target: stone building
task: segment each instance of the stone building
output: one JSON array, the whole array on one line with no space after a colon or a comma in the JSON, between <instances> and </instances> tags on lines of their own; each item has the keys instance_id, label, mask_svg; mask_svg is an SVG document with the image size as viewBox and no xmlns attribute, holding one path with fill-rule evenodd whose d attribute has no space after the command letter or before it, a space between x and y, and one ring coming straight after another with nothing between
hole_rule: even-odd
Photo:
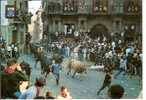
<instances>
[{"instance_id":1,"label":"stone building","mask_svg":"<svg viewBox=\"0 0 146 100\"><path fill-rule=\"evenodd\" d=\"M63 32L66 34L69 34L76 31L81 32L89 32L99 34L107 34L119 32L123 32L125 28L126 29L131 30L131 28L135 32L141 33L142 31L142 1L140 0L44 0L42 5L43 5L44 12L42 17L43 19L43 30L48 33Z\"/></svg>"},{"instance_id":2,"label":"stone building","mask_svg":"<svg viewBox=\"0 0 146 100\"><path fill-rule=\"evenodd\" d=\"M28 1L30 0L7 0L4 6L5 6L5 14L1 15L4 17L8 20L8 24L4 26L1 25L1 29L2 33L8 44L13 43L11 42L15 42L19 43L19 47L21 48L23 46L25 37L25 32L27 32L27 25L29 22L29 16L30 16L32 15L28 13ZM7 17L6 12L7 7L13 7L14 9L14 16L10 17Z\"/></svg>"}]
</instances>

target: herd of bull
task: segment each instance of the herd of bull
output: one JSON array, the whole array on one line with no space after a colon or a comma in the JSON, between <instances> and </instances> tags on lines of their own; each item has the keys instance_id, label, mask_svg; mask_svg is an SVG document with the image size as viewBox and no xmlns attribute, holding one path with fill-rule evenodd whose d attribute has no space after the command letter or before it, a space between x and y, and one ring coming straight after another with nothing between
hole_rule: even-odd
<instances>
[{"instance_id":1,"label":"herd of bull","mask_svg":"<svg viewBox=\"0 0 146 100\"><path fill-rule=\"evenodd\" d=\"M40 48L39 46L35 44L31 44L30 49L31 47L31 51L34 55L36 59L36 62L35 67L36 67L38 62L40 61L41 69L41 73L45 75L47 78L47 76L51 71L51 66L53 62L54 61L58 63L59 64L61 64L63 61L63 56L59 55L61 54L55 53L56 54L47 53ZM67 61L67 66L68 72L67 70L67 75L71 74L71 71L73 71L73 73L72 77L74 77L76 73L84 73L85 71L85 74L89 65L84 63L85 62L80 61L76 59L69 58Z\"/></svg>"},{"instance_id":2,"label":"herd of bull","mask_svg":"<svg viewBox=\"0 0 146 100\"><path fill-rule=\"evenodd\" d=\"M31 70L32 66L30 66L30 64L24 61L23 60L20 64L20 66L22 70L22 72L16 71L10 75L3 72L2 67L1 68L1 72L0 72L2 76L2 96L3 98L8 97L14 98L14 93L17 91L19 91L19 87L18 86L20 83L20 81L29 80L31 74ZM47 77L48 74L52 71L51 67L53 63L53 61L56 61L54 62L62 65L63 60L63 56L57 53L45 52L40 46L40 45L35 44L31 44L30 46L30 50L36 60L36 62L34 68L36 68L38 62L40 62L41 68L41 74ZM81 74L83 73L87 73L87 69L91 66L82 61L80 61L76 59L68 58L67 61L66 65L67 71L66 75L70 75L74 78L76 74L77 73ZM62 68L65 68L63 65ZM10 84L11 82L11 86Z\"/></svg>"}]
</instances>

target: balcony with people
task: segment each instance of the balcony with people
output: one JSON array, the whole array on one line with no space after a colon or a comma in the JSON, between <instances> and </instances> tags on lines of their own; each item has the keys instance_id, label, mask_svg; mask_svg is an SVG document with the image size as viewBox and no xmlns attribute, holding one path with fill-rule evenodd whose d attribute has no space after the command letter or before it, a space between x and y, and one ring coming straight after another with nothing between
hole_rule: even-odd
<instances>
[{"instance_id":1,"label":"balcony with people","mask_svg":"<svg viewBox=\"0 0 146 100\"><path fill-rule=\"evenodd\" d=\"M137 15L141 13L140 11L141 9L141 4L139 3L142 3L137 1L139 0L113 0L113 3L112 3L107 0L90 0L92 1L84 0L63 0L61 3L57 2L49 2L48 5L48 9L47 7L48 11L47 9L48 14L53 14L70 15L84 14L99 15L103 15L120 14Z\"/></svg>"},{"instance_id":2,"label":"balcony with people","mask_svg":"<svg viewBox=\"0 0 146 100\"><path fill-rule=\"evenodd\" d=\"M78 7L77 4L77 0L63 0L63 12L65 15L68 14L66 15L71 14L76 14L78 9L76 8Z\"/></svg>"},{"instance_id":3,"label":"balcony with people","mask_svg":"<svg viewBox=\"0 0 146 100\"><path fill-rule=\"evenodd\" d=\"M93 0L93 4L92 8L93 14L107 15L108 13L108 0Z\"/></svg>"},{"instance_id":4,"label":"balcony with people","mask_svg":"<svg viewBox=\"0 0 146 100\"><path fill-rule=\"evenodd\" d=\"M142 12L139 11L141 11L140 4L139 0L127 0L129 1L125 0L124 5L124 13L127 15L138 15Z\"/></svg>"}]
</instances>

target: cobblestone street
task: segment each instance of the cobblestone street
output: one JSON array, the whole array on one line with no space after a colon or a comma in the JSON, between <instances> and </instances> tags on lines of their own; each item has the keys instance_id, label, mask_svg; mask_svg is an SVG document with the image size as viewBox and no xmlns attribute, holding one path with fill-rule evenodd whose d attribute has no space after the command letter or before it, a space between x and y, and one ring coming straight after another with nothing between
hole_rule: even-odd
<instances>
[{"instance_id":1,"label":"cobblestone street","mask_svg":"<svg viewBox=\"0 0 146 100\"><path fill-rule=\"evenodd\" d=\"M97 90L102 86L102 81L103 83L105 73L94 70L88 70L87 74L85 75L79 75L77 74L75 78L72 78L69 74L69 76L66 75L67 71L66 65L67 59L64 59L63 64L62 62L63 69L61 70L61 74L60 83L58 87L56 84L55 77L50 73L47 78L47 82L46 86L44 86L41 92L41 95L46 95L44 94L48 91L51 91L55 97L56 96L58 95L60 86L66 86L69 90L71 94L71 96L75 99L85 99L83 98L90 99L94 99L107 98L107 88L101 92L101 93L98 97L96 94ZM112 84L119 84L123 86L125 90L124 98L137 98L140 92L142 87L141 87L142 82L140 80L137 76L130 78L127 76L122 76L122 75L117 78L118 79L113 79L112 82ZM35 59L30 55L24 55L19 58L19 62L21 62L23 60L27 62L31 65L32 69L31 80L31 84L33 84L36 78L37 77L41 76L41 70L40 65L38 62L37 68L34 68L35 63ZM112 73L115 74L116 72Z\"/></svg>"}]
</instances>

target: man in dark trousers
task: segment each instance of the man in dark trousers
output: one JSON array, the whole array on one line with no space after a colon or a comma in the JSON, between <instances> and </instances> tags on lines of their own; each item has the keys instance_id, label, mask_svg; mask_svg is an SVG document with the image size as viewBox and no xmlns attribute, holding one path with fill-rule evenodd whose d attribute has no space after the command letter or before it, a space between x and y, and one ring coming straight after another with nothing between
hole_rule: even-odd
<instances>
[{"instance_id":1,"label":"man in dark trousers","mask_svg":"<svg viewBox=\"0 0 146 100\"><path fill-rule=\"evenodd\" d=\"M61 66L58 62L58 59L57 61L56 59L54 64L52 64L52 72L54 75L56 79L56 84L59 85L60 74Z\"/></svg>"},{"instance_id":2,"label":"man in dark trousers","mask_svg":"<svg viewBox=\"0 0 146 100\"><path fill-rule=\"evenodd\" d=\"M29 50L31 40L32 38L31 34L28 32L26 32L25 37L25 41L26 53L28 53L28 48Z\"/></svg>"},{"instance_id":3,"label":"man in dark trousers","mask_svg":"<svg viewBox=\"0 0 146 100\"><path fill-rule=\"evenodd\" d=\"M110 71L107 71L105 77L102 87L97 91L97 95L99 95L101 91L105 88L110 86L112 78L111 73Z\"/></svg>"}]
</instances>

